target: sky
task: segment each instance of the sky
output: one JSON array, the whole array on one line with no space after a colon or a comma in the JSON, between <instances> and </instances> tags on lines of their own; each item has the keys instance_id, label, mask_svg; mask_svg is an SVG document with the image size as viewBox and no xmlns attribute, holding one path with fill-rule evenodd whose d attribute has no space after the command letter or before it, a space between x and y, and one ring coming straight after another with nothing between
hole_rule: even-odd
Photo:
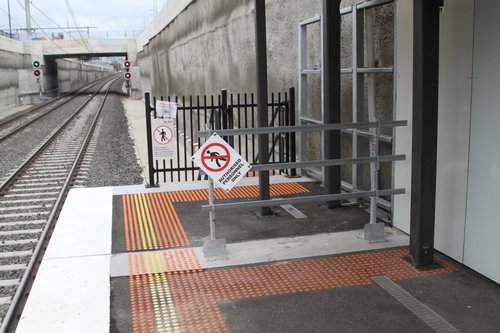
<instances>
[{"instance_id":1,"label":"sky","mask_svg":"<svg viewBox=\"0 0 500 333\"><path fill-rule=\"evenodd\" d=\"M105 36L107 32L109 37L124 37L126 30L130 38L133 31L137 32L143 29L145 24L152 20L155 14L155 3L159 12L167 0L31 0L32 27L36 28L37 24L43 28L48 27L57 27L56 22L60 27L75 26L73 19L67 7L67 2L69 2L79 27L91 26L97 29L90 29L91 35ZM12 29L26 27L26 18L24 8L25 0L0 0L0 29L7 32L9 28L8 14L8 3L10 3ZM56 33L60 30L46 30L47 34ZM74 38L78 38L77 30L72 30ZM41 30L36 33L42 35Z\"/></svg>"}]
</instances>

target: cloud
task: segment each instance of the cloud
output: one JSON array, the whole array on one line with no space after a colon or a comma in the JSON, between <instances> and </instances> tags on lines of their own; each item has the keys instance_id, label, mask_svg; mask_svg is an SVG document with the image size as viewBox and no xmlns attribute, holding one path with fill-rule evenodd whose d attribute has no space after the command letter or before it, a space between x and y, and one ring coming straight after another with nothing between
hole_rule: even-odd
<instances>
[{"instance_id":1,"label":"cloud","mask_svg":"<svg viewBox=\"0 0 500 333\"><path fill-rule=\"evenodd\" d=\"M126 31L138 30L143 28L145 22L149 22L153 16L153 12L154 0L146 0L142 1L132 0L69 0L77 21L80 26L94 26L100 31ZM63 27L75 25L66 7L66 0L31 0L32 4L31 9L32 18L42 27L55 27L55 24L45 17L35 6L37 7L59 25ZM25 13L21 6L24 5L24 0L10 0L12 23L13 28L24 28L26 23ZM4 27L8 26L8 17L2 11L0 25ZM159 12L163 4L168 0L157 0ZM0 0L5 3L1 5L3 10L7 11L7 0ZM33 28L37 24L32 23Z\"/></svg>"}]
</instances>

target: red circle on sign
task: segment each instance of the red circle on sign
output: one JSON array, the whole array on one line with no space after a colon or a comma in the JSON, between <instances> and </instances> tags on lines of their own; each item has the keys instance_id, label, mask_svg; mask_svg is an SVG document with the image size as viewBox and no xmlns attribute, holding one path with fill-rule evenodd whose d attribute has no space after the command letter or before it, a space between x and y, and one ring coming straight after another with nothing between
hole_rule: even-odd
<instances>
[{"instance_id":1,"label":"red circle on sign","mask_svg":"<svg viewBox=\"0 0 500 333\"><path fill-rule=\"evenodd\" d=\"M168 144L173 138L173 131L167 126L160 126L156 128L153 135L155 141L159 144ZM167 134L165 131L164 137L165 141L161 141L162 137L160 128L165 128L170 132L170 136L168 137L165 135ZM160 141L156 138L157 133L160 133Z\"/></svg>"},{"instance_id":2,"label":"red circle on sign","mask_svg":"<svg viewBox=\"0 0 500 333\"><path fill-rule=\"evenodd\" d=\"M226 146L220 143L212 143L203 149L201 156L201 162L205 168L209 171L214 172L219 172L225 169L228 165L230 161L230 155L229 151ZM225 155L213 155L212 156L208 149L212 147L220 147L224 151ZM211 160L213 163L213 160L225 160L223 165L221 167L216 161L217 167L213 167L213 168L207 165L206 160ZM205 155L208 151L210 155L206 156Z\"/></svg>"}]
</instances>

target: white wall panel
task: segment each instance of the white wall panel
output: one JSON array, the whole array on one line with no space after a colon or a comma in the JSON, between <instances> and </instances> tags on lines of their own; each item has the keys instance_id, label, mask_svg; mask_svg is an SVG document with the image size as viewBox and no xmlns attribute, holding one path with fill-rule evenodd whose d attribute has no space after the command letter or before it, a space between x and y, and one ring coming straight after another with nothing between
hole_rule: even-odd
<instances>
[{"instance_id":1,"label":"white wall panel","mask_svg":"<svg viewBox=\"0 0 500 333\"><path fill-rule=\"evenodd\" d=\"M411 129L412 123L413 51L413 0L396 0L395 21L395 57L396 83L396 105L395 120L408 120L408 126L404 127L397 127L395 133L395 154L404 154L407 156L406 161L395 162L394 179L395 188L406 188L406 194L394 196L393 222L396 227L409 234L410 228L410 205L411 183L411 157L412 133Z\"/></svg>"},{"instance_id":2,"label":"white wall panel","mask_svg":"<svg viewBox=\"0 0 500 333\"><path fill-rule=\"evenodd\" d=\"M467 184L467 170L468 166L472 69L474 0L455 0L446 2L440 17L440 51L438 135L436 197L435 248L458 261L463 262L463 253Z\"/></svg>"},{"instance_id":3,"label":"white wall panel","mask_svg":"<svg viewBox=\"0 0 500 333\"><path fill-rule=\"evenodd\" d=\"M500 11L500 0L477 0L475 6L474 59L474 74L472 96L470 154L467 210L464 259L465 264L500 284L500 216L498 206L500 202L500 129L500 21L498 15Z\"/></svg>"}]
</instances>

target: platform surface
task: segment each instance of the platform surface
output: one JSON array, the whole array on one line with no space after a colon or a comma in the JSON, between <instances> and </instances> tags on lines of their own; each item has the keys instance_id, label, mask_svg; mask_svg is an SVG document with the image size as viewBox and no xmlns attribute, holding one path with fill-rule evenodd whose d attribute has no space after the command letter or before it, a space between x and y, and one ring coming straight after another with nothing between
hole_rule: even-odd
<instances>
[{"instance_id":1,"label":"platform surface","mask_svg":"<svg viewBox=\"0 0 500 333\"><path fill-rule=\"evenodd\" d=\"M369 243L362 239L362 227L369 217L363 209L348 207L333 211L319 205L295 205L307 218L298 218L278 206L273 216L263 218L251 211L236 211L216 215L217 236L227 238L227 258L216 260L205 258L201 246L202 240L208 236L208 213L201 213L201 205L206 203L206 182L164 185L158 189L149 189L139 186L71 190L22 316L17 332L125 332L129 333L178 332L434 332L431 328L371 280L371 276L386 275L462 332L495 332L500 326L500 290L499 286L443 256L436 253L437 268L425 271L417 270L406 261L408 237L396 229L386 227L387 242ZM295 180L272 176L272 192L275 197L318 194L322 188L303 179ZM232 193L218 192L218 202L252 200L255 196L256 179L248 178Z\"/></svg>"}]
</instances>

